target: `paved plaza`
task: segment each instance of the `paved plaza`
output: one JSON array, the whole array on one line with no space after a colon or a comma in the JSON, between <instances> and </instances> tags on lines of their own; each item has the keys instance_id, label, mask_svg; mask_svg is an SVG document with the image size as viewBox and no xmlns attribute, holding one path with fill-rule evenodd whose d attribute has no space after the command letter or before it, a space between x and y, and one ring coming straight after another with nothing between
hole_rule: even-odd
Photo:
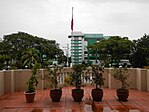
<instances>
[{"instance_id":1,"label":"paved plaza","mask_svg":"<svg viewBox=\"0 0 149 112\"><path fill-rule=\"evenodd\" d=\"M41 90L37 90L37 92L34 103L26 103L25 97L23 93L24 92L16 92L2 95L1 97L0 95L0 112L149 112L149 92L146 91L130 90L130 93L129 98L127 102L121 102L117 100L115 89L111 89L103 88L104 93L103 100L100 102L93 102L91 96L91 91L93 87L89 86L85 86L84 88L83 86L84 92L84 96L82 102L74 102L71 95L71 89L72 91L73 87L65 87L62 89L63 93L62 97L60 102L52 102L49 96L49 89Z\"/></svg>"}]
</instances>

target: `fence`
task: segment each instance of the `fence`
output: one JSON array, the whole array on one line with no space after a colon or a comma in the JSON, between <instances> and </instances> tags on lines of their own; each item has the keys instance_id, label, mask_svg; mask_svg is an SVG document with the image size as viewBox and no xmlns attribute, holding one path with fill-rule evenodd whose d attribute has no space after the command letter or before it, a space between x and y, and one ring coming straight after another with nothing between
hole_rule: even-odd
<instances>
[{"instance_id":1,"label":"fence","mask_svg":"<svg viewBox=\"0 0 149 112\"><path fill-rule=\"evenodd\" d=\"M31 74L31 70L27 69L22 69L24 70L14 70L0 71L0 95L7 93L11 93L17 91L25 91L26 89L26 83L28 79ZM149 91L149 69L131 68L129 70L129 77L128 81L131 82L129 88L137 89L141 91ZM104 73L103 75L105 79L104 82L104 88L115 89L120 87L120 84L115 80L111 74L113 72L113 68L106 68L104 69ZM42 69L40 69L38 75L39 73L39 83L37 87L37 89L42 89L47 88L48 82L42 79L47 72L46 70ZM71 68L64 68L64 69L60 75L59 79L59 83L62 84L64 84L64 79L72 72ZM91 83L92 79L91 74L90 76L90 80L86 80L85 77L82 77L83 82L86 83Z\"/></svg>"}]
</instances>

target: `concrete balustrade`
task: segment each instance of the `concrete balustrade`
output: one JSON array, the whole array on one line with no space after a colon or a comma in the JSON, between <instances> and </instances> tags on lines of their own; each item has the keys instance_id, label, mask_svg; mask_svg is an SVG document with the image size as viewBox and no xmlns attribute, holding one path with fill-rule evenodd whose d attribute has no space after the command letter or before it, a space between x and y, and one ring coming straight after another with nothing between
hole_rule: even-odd
<instances>
[{"instance_id":1,"label":"concrete balustrade","mask_svg":"<svg viewBox=\"0 0 149 112\"><path fill-rule=\"evenodd\" d=\"M7 93L11 93L15 91L25 91L27 86L26 85L27 80L28 82L29 77L31 74L31 70L29 69L26 69L22 70L14 70L0 71L0 95ZM129 68L129 75L128 82L130 82L130 84L129 88L141 90L139 91L149 91L149 70L147 69L133 68ZM105 68L104 71L103 77L105 78L104 82L104 86L103 87L111 89L116 89L120 87L121 86L119 82L116 81L112 75L112 73L114 69L112 68ZM46 70L42 69L38 71L38 75L39 77L38 79L39 83L37 87L37 90L43 90L44 88L48 88L49 82L43 80L45 74L48 73ZM64 84L64 80L66 76L71 75L69 74L73 71L69 68L65 68L60 75L60 76L58 79L58 80L60 84ZM82 77L84 81L84 83L92 83L89 81L86 82L84 77Z\"/></svg>"}]
</instances>

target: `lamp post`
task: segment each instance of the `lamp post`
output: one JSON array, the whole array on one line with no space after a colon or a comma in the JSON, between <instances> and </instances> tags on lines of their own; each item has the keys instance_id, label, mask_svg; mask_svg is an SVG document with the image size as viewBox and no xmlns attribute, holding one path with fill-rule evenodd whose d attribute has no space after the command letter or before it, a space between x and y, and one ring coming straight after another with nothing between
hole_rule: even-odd
<instances>
[{"instance_id":1,"label":"lamp post","mask_svg":"<svg viewBox=\"0 0 149 112\"><path fill-rule=\"evenodd\" d=\"M97 51L98 49L96 47L96 55L95 60L96 58L96 65L97 63Z\"/></svg>"},{"instance_id":2,"label":"lamp post","mask_svg":"<svg viewBox=\"0 0 149 112\"><path fill-rule=\"evenodd\" d=\"M65 48L66 51L67 63L66 65L69 66L69 45L68 43L66 47L62 47Z\"/></svg>"}]
</instances>

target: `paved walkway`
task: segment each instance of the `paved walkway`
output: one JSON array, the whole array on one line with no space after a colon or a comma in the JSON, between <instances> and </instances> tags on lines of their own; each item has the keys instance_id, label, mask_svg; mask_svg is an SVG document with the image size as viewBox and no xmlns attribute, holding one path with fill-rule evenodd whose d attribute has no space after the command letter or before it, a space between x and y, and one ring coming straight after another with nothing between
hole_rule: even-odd
<instances>
[{"instance_id":1,"label":"paved walkway","mask_svg":"<svg viewBox=\"0 0 149 112\"><path fill-rule=\"evenodd\" d=\"M149 112L149 92L143 91L134 90L130 90L130 93L129 98L127 102L120 102L117 100L115 90L107 89L105 88L103 89L104 93L103 100L100 102L92 102L91 96L90 95L92 87L87 87L87 86L83 88L85 94L82 102L74 102L72 98L71 93L72 87L65 87L61 90L63 90L63 94L60 102L51 102L51 100L49 96L49 89L43 90L44 91L38 90L36 95L35 102L33 103L26 103L24 94L22 93L24 92L15 92L11 94L7 94L0 96L0 112L93 112L92 110L92 106L94 108L94 112L145 112Z\"/></svg>"}]
</instances>

